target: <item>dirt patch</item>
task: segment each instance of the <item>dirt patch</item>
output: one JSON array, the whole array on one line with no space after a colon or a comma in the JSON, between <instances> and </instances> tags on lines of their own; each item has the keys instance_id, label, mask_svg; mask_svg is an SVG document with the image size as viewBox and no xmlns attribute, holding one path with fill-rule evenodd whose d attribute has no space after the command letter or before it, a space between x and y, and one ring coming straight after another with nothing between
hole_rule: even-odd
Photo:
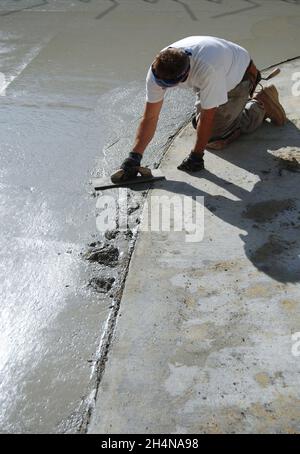
<instances>
[{"instance_id":1,"label":"dirt patch","mask_svg":"<svg viewBox=\"0 0 300 454\"><path fill-rule=\"evenodd\" d=\"M276 159L278 168L278 172L279 176L282 176L282 171L286 171L290 172L299 173L300 171L300 150L299 148L295 148L289 147L289 148L280 153L280 155L276 156Z\"/></svg>"},{"instance_id":2,"label":"dirt patch","mask_svg":"<svg viewBox=\"0 0 300 454\"><path fill-rule=\"evenodd\" d=\"M98 245L98 243L93 243L93 245L89 251L84 254L85 259L90 262L94 262L111 267L115 267L118 263L119 256L119 252L118 248L112 245L106 244L102 245Z\"/></svg>"},{"instance_id":3,"label":"dirt patch","mask_svg":"<svg viewBox=\"0 0 300 454\"><path fill-rule=\"evenodd\" d=\"M248 205L246 209L243 213L243 217L246 218L251 219L257 222L264 222L269 221L273 219L281 213L287 210L294 210L296 207L295 201L291 199L286 199L284 200L272 200L261 202L255 203L257 204Z\"/></svg>"},{"instance_id":4,"label":"dirt patch","mask_svg":"<svg viewBox=\"0 0 300 454\"><path fill-rule=\"evenodd\" d=\"M243 294L244 298L250 299L257 298L266 298L272 296L273 289L271 286L261 285L257 285L251 286L246 289L245 290Z\"/></svg>"},{"instance_id":5,"label":"dirt patch","mask_svg":"<svg viewBox=\"0 0 300 454\"><path fill-rule=\"evenodd\" d=\"M279 176L282 176L282 172L283 170L296 173L300 173L300 162L294 157L289 158L291 159L280 159L279 163L278 164L279 169L278 172Z\"/></svg>"},{"instance_id":6,"label":"dirt patch","mask_svg":"<svg viewBox=\"0 0 300 454\"><path fill-rule=\"evenodd\" d=\"M298 302L294 300L286 299L282 301L281 300L281 304L283 308L287 311L292 311L296 310L298 306Z\"/></svg>"},{"instance_id":7,"label":"dirt patch","mask_svg":"<svg viewBox=\"0 0 300 454\"><path fill-rule=\"evenodd\" d=\"M106 293L110 291L115 281L115 278L113 277L109 277L105 278L92 278L89 283L89 286L93 288L95 290L100 293Z\"/></svg>"},{"instance_id":8,"label":"dirt patch","mask_svg":"<svg viewBox=\"0 0 300 454\"><path fill-rule=\"evenodd\" d=\"M255 379L258 384L263 388L266 388L271 385L271 379L267 372L260 372L255 375Z\"/></svg>"},{"instance_id":9,"label":"dirt patch","mask_svg":"<svg viewBox=\"0 0 300 454\"><path fill-rule=\"evenodd\" d=\"M225 261L216 263L212 266L212 270L215 271L225 271L225 272L230 270L239 268L240 269L242 268L241 265L234 261Z\"/></svg>"},{"instance_id":10,"label":"dirt patch","mask_svg":"<svg viewBox=\"0 0 300 454\"><path fill-rule=\"evenodd\" d=\"M295 243L294 241L285 241L279 238L274 235L270 235L269 240L256 250L252 257L251 257L254 262L265 262L270 260L270 259L274 260L274 257L278 256L282 254L288 250L294 247Z\"/></svg>"},{"instance_id":11,"label":"dirt patch","mask_svg":"<svg viewBox=\"0 0 300 454\"><path fill-rule=\"evenodd\" d=\"M119 230L118 229L115 229L111 230L107 230L104 235L107 240L111 240L115 239L118 235L119 234Z\"/></svg>"}]
</instances>

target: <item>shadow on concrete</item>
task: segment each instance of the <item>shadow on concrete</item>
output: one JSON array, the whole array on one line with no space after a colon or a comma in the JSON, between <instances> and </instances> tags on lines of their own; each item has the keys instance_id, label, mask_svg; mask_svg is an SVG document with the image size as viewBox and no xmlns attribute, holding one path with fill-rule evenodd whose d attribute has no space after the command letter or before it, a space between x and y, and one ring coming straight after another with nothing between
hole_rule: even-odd
<instances>
[{"instance_id":1,"label":"shadow on concrete","mask_svg":"<svg viewBox=\"0 0 300 454\"><path fill-rule=\"evenodd\" d=\"M230 175L227 181L206 170L193 176L209 180L239 199L236 201L222 195L212 195L185 182L170 180L160 183L160 187L170 192L192 197L196 200L197 196L205 196L205 205L208 209L225 222L244 230L247 234L239 234L244 243L245 254L255 267L277 281L284 283L300 281L300 167L297 161L293 161L292 155L298 152L294 148L300 148L300 131L291 121L283 128L276 128L267 122L255 133L242 138L225 151L214 154L240 168L258 176L260 180L256 183L251 191L246 190L230 181ZM270 153L275 152L276 156Z\"/></svg>"},{"instance_id":2,"label":"shadow on concrete","mask_svg":"<svg viewBox=\"0 0 300 454\"><path fill-rule=\"evenodd\" d=\"M267 123L254 135L245 138L245 144L240 154L238 143L224 154L217 154L236 166L244 169L260 178L250 193L207 172L205 177L227 190L240 199L237 203L222 197L220 201L220 210L214 211L215 215L219 216L225 221L247 231L246 235L240 235L243 241L246 255L256 268L264 272L274 279L281 282L300 282L300 174L300 167L294 157L293 148L300 148L300 131L291 121L283 128L275 128ZM263 135L263 140L257 140L257 135ZM269 152L276 152L276 157ZM234 206L233 212L230 205Z\"/></svg>"},{"instance_id":3,"label":"shadow on concrete","mask_svg":"<svg viewBox=\"0 0 300 454\"><path fill-rule=\"evenodd\" d=\"M226 151L215 153L221 158L253 174L257 175L260 179L250 192L205 170L198 178L204 178L218 185L241 200L235 201L223 196L213 196L182 182L172 182L172 189L168 186L168 190L172 190L177 193L195 196L200 195L205 196L205 206L224 221L246 231L246 235L239 235L244 242L245 254L255 267L279 282L300 282L300 167L297 162L292 160L293 148L300 148L300 131L291 121L283 128L276 128L266 122L255 134L245 136ZM277 152L275 157L270 151Z\"/></svg>"}]
</instances>

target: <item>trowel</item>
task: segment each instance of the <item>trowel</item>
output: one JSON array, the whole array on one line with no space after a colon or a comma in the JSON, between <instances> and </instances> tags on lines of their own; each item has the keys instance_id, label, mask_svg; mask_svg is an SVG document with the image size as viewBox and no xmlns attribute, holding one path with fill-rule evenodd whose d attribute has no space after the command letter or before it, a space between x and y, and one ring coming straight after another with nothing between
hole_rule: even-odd
<instances>
[{"instance_id":1,"label":"trowel","mask_svg":"<svg viewBox=\"0 0 300 454\"><path fill-rule=\"evenodd\" d=\"M122 187L130 187L137 184L141 183L154 182L165 179L165 177L162 172L158 169L152 169L145 167L138 167L138 176L131 178L125 178L125 172L122 168L118 170L109 177L100 178L96 178L92 179L92 183L96 191L97 190L103 190L111 188Z\"/></svg>"}]
</instances>

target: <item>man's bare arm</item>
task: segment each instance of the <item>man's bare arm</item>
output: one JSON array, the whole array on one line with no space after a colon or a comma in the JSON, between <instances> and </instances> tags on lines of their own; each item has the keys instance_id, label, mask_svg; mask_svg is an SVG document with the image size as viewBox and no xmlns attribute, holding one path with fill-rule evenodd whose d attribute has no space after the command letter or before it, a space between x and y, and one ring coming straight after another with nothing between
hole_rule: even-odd
<instances>
[{"instance_id":1,"label":"man's bare arm","mask_svg":"<svg viewBox=\"0 0 300 454\"><path fill-rule=\"evenodd\" d=\"M195 146L193 152L199 154L203 154L206 146L211 138L213 129L215 115L217 108L210 109L205 109L201 110L201 114L200 119L197 126L197 137Z\"/></svg>"},{"instance_id":2,"label":"man's bare arm","mask_svg":"<svg viewBox=\"0 0 300 454\"><path fill-rule=\"evenodd\" d=\"M136 153L143 154L146 148L151 141L155 133L161 109L163 102L163 100L156 103L146 103L144 114L137 131L133 149L132 151Z\"/></svg>"}]
</instances>

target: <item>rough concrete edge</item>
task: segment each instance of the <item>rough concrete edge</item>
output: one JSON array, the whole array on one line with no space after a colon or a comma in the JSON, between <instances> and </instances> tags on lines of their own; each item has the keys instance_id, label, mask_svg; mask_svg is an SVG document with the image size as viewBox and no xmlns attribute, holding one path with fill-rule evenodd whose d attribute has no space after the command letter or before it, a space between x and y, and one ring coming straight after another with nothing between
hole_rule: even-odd
<instances>
[{"instance_id":1,"label":"rough concrete edge","mask_svg":"<svg viewBox=\"0 0 300 454\"><path fill-rule=\"evenodd\" d=\"M114 340L114 335L117 322L117 318L121 304L122 298L127 276L129 271L130 264L135 245L139 235L139 231L138 229L129 247L128 260L123 270L123 275L121 279L121 286L105 324L105 328L99 346L94 368L94 373L91 378L92 389L89 395L83 399L81 406L82 419L77 432L82 433L87 433L89 424L94 410L99 388L102 379L105 371L105 365L109 358L109 354ZM158 162L156 167L159 167L162 161L167 154L172 144L181 132L191 121L191 114L179 127L175 133L169 137L162 154ZM261 69L261 73L270 69L298 59L300 58L300 55L292 58L282 61ZM146 200L149 190L148 188L142 202Z\"/></svg>"},{"instance_id":2,"label":"rough concrete edge","mask_svg":"<svg viewBox=\"0 0 300 454\"><path fill-rule=\"evenodd\" d=\"M106 321L104 331L99 344L97 351L94 365L90 380L90 391L88 395L83 398L79 407L76 413L80 415L80 422L77 422L76 433L87 433L88 427L91 419L98 393L99 386L105 371L105 365L107 361L114 338L118 315L129 269L134 248L139 235L139 228L129 244L128 259L125 265L121 271L122 274L120 287L113 301L113 304ZM155 167L158 168L175 139L180 133L191 121L191 114L179 127L174 134L170 135L164 147L163 152ZM148 188L142 202L144 203L151 188ZM142 213L142 205L141 207L140 214Z\"/></svg>"}]
</instances>

